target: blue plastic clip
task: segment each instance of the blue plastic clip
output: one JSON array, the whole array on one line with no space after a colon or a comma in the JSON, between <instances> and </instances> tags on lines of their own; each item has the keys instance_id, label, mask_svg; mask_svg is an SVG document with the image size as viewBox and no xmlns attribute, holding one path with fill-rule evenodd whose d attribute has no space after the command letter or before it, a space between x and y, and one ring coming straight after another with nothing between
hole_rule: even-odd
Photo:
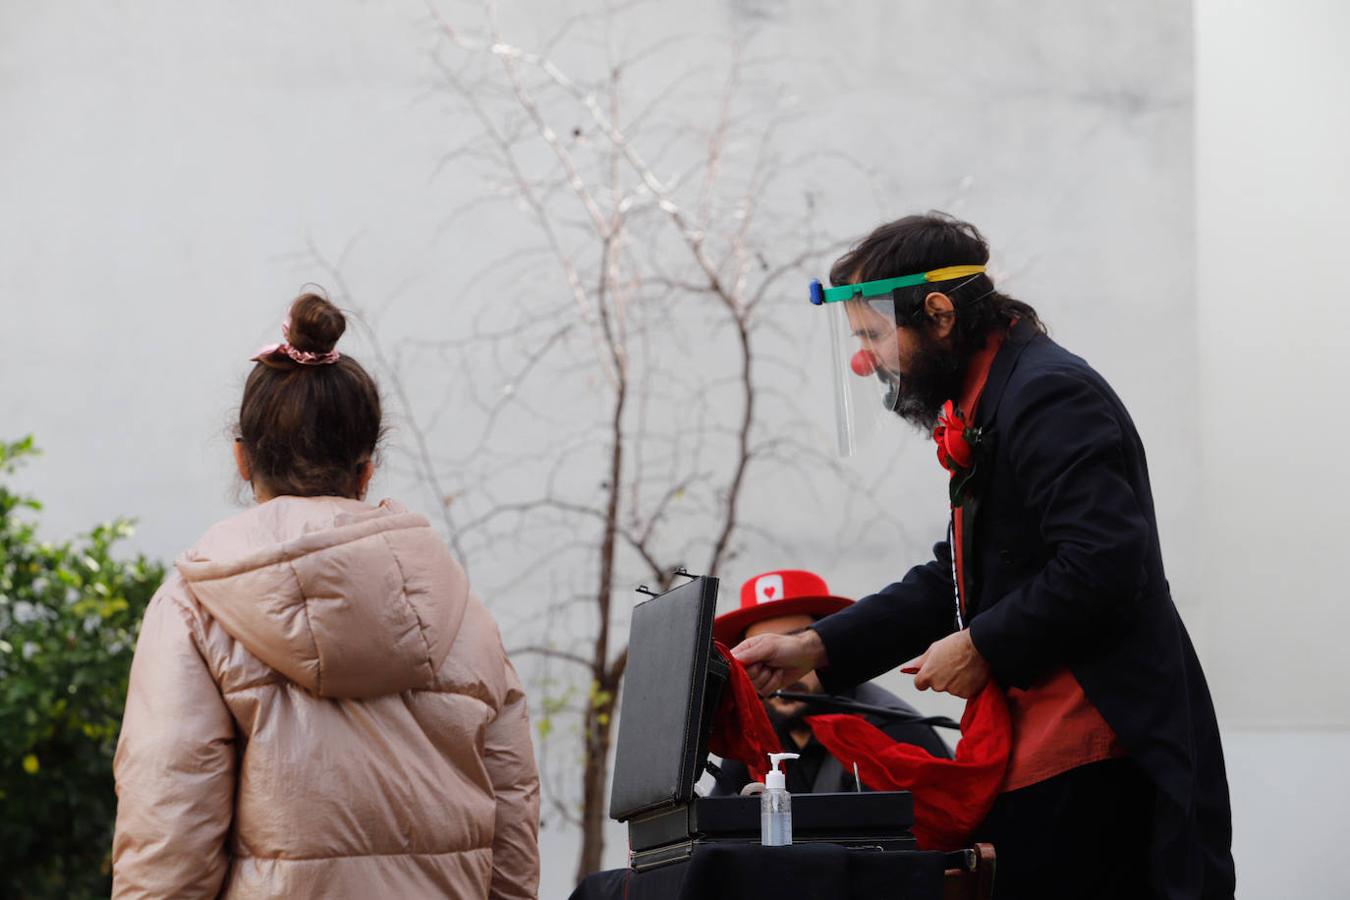
<instances>
[{"instance_id":1,"label":"blue plastic clip","mask_svg":"<svg viewBox=\"0 0 1350 900\"><path fill-rule=\"evenodd\" d=\"M813 279L810 284L809 291L810 304L819 306L824 304L824 291L821 282L817 279Z\"/></svg>"}]
</instances>

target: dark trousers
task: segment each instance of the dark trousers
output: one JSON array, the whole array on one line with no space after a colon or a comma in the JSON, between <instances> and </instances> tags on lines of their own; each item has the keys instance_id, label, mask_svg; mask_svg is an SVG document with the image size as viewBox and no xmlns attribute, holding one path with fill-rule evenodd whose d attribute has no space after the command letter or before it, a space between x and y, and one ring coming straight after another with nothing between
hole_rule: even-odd
<instances>
[{"instance_id":1,"label":"dark trousers","mask_svg":"<svg viewBox=\"0 0 1350 900\"><path fill-rule=\"evenodd\" d=\"M1154 805L1153 784L1130 759L1114 759L1082 766L1029 787L1001 794L973 839L993 843L996 855L994 900L1138 900L1149 895L1146 877L1149 835Z\"/></svg>"}]
</instances>

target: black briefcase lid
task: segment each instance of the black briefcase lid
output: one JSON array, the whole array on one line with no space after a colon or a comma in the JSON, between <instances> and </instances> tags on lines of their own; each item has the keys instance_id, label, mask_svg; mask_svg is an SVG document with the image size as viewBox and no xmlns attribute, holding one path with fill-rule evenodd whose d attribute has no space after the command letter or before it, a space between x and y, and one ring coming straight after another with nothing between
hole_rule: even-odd
<instances>
[{"instance_id":1,"label":"black briefcase lid","mask_svg":"<svg viewBox=\"0 0 1350 900\"><path fill-rule=\"evenodd\" d=\"M712 627L719 581L712 577L699 577L635 607L632 618L627 662L621 703L609 816L623 822L641 814L689 803L695 797L694 786L707 751L706 744L719 685L726 675L723 660L712 661Z\"/></svg>"}]
</instances>

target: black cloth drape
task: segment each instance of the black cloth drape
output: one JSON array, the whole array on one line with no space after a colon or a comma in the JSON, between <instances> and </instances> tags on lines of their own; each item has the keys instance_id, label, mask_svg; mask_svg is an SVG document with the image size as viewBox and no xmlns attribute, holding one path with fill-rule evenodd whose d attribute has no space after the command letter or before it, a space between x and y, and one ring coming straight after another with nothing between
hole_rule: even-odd
<instances>
[{"instance_id":1,"label":"black cloth drape","mask_svg":"<svg viewBox=\"0 0 1350 900\"><path fill-rule=\"evenodd\" d=\"M619 870L590 875L571 893L570 900L803 900L871 900L884 897L890 900L941 900L945 855L937 852L860 850L832 844L798 844L788 847L764 847L757 844L726 844L701 845L689 861L642 873Z\"/></svg>"}]
</instances>

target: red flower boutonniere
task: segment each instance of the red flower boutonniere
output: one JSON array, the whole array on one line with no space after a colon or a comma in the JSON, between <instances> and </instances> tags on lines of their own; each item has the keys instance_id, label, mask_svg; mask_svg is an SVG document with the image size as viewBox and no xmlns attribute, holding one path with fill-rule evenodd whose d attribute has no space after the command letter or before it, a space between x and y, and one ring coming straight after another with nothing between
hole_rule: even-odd
<instances>
[{"instance_id":1,"label":"red flower boutonniere","mask_svg":"<svg viewBox=\"0 0 1350 900\"><path fill-rule=\"evenodd\" d=\"M952 507L960 507L976 473L979 453L984 437L982 429L968 426L962 413L949 399L944 406L933 434L937 447L938 462L950 473L949 492Z\"/></svg>"}]
</instances>

